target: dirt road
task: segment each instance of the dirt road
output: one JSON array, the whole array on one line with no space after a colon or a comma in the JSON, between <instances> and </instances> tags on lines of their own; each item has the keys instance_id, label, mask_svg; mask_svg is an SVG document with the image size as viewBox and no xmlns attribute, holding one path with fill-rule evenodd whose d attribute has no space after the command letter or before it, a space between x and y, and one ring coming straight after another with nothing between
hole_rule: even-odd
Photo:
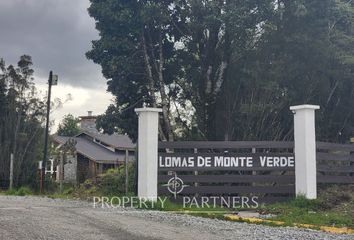
<instances>
[{"instance_id":1,"label":"dirt road","mask_svg":"<svg viewBox=\"0 0 354 240\"><path fill-rule=\"evenodd\" d=\"M229 222L167 213L117 209L103 209L93 208L92 204L86 202L35 197L20 197L0 196L0 239L75 239L171 239L244 239L353 239L353 236L339 235L332 235L316 231L291 228L278 228L241 223Z\"/></svg>"}]
</instances>

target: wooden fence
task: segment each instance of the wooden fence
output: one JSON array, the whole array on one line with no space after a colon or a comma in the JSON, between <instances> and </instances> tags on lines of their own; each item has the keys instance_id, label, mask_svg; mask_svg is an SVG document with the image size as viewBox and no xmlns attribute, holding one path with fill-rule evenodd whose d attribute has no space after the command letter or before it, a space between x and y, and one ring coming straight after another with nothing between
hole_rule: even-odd
<instances>
[{"instance_id":1,"label":"wooden fence","mask_svg":"<svg viewBox=\"0 0 354 240\"><path fill-rule=\"evenodd\" d=\"M251 167L238 166L236 167L214 167L204 168L195 166L191 167L162 167L159 162L158 189L159 194L166 195L170 193L167 187L167 183L175 174L183 180L185 187L179 195L209 196L213 195L232 196L258 196L261 202L265 202L282 201L294 196L295 192L295 169L293 166L281 167L278 166L266 168L256 164ZM231 142L209 141L207 142L195 141L182 142L159 142L159 157L178 156L184 157L209 156L237 156L237 155L258 157L259 156L293 156L294 142L266 141L235 141ZM317 176L318 184L347 184L354 183L354 145L348 145L319 142L317 144Z\"/></svg>"},{"instance_id":2,"label":"wooden fence","mask_svg":"<svg viewBox=\"0 0 354 240\"><path fill-rule=\"evenodd\" d=\"M354 144L337 144L333 143L317 142L317 180L318 184L354 184Z\"/></svg>"}]
</instances>

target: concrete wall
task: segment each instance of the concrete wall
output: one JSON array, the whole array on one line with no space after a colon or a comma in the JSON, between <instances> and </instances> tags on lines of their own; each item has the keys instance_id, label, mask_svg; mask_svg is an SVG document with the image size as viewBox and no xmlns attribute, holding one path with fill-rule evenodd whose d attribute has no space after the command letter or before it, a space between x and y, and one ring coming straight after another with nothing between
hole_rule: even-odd
<instances>
[{"instance_id":1,"label":"concrete wall","mask_svg":"<svg viewBox=\"0 0 354 240\"><path fill-rule=\"evenodd\" d=\"M64 164L64 182L68 183L72 183L76 184L77 182L77 158L76 154L75 156L68 155L70 156L67 156L67 162L68 163Z\"/></svg>"}]
</instances>

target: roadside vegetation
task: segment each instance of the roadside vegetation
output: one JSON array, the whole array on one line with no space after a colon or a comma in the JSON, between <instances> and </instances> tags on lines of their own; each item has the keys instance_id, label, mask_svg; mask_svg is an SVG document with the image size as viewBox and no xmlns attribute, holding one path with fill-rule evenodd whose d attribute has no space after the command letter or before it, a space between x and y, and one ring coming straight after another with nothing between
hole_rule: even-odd
<instances>
[{"instance_id":1,"label":"roadside vegetation","mask_svg":"<svg viewBox=\"0 0 354 240\"><path fill-rule=\"evenodd\" d=\"M314 200L309 200L302 197L298 197L295 199L288 202L271 204L262 206L259 210L262 214L271 214L275 216L269 219L273 220L285 222L286 225L293 225L293 223L300 223L318 225L323 225L337 227L349 227L354 229L354 186L332 186L321 190L318 199Z\"/></svg>"},{"instance_id":2,"label":"roadside vegetation","mask_svg":"<svg viewBox=\"0 0 354 240\"><path fill-rule=\"evenodd\" d=\"M262 205L256 210L261 216L261 218L267 218L266 222L251 222L278 226L293 226L297 224L311 224L310 228L318 228L315 226L344 227L354 229L354 185L340 186L334 185L329 187L319 189L319 197L315 200L309 200L301 197L285 202ZM74 186L69 184L65 184L63 192L59 192L59 186L53 182L43 195L53 198L78 199L88 201L93 201L93 197L99 197L104 196L110 199L114 197L134 196L134 168L131 164L129 167L129 179L128 194L125 194L125 189L124 166L115 169L109 170L105 173L100 175L94 180L88 180L78 186ZM148 201L146 206L136 207L142 209L157 210L178 213L210 218L225 219L225 215L235 215L239 212L249 209L206 208L187 207L183 208L182 204L175 203L167 199L163 206L159 203L154 205L154 209ZM21 187L10 191L5 191L1 194L22 196L29 195L41 195L37 192L28 187ZM239 221L250 222L246 219L239 218ZM248 210L255 211L253 208Z\"/></svg>"},{"instance_id":3,"label":"roadside vegetation","mask_svg":"<svg viewBox=\"0 0 354 240\"><path fill-rule=\"evenodd\" d=\"M256 210L261 216L265 216L270 222L261 222L261 224L280 226L293 226L297 224L309 224L315 226L308 226L317 230L316 226L345 227L354 229L354 186L340 186L334 185L329 187L320 189L318 199L314 200L310 200L300 197L286 202L262 205ZM225 219L225 215L232 214L236 214L247 209L207 208L187 207L183 208L182 204L175 203L171 201L167 200L163 207L159 204L154 205L154 210L164 211L218 219ZM100 188L91 183L86 182L79 187L79 191L76 191L72 196L89 200L93 195L98 196L107 194L113 186L105 186L107 180L112 178L113 171L101 176L101 181L99 182ZM114 194L108 194L108 196L123 196L123 193L116 190ZM151 210L151 204L146 207L141 207ZM133 197L133 192L129 194ZM253 208L248 210L255 211ZM241 219L239 221L248 221ZM276 224L271 222L279 222Z\"/></svg>"},{"instance_id":4,"label":"roadside vegetation","mask_svg":"<svg viewBox=\"0 0 354 240\"><path fill-rule=\"evenodd\" d=\"M128 174L129 178L128 183L129 183L128 188L128 194L125 193L125 167L121 166L116 169L109 169L103 174L98 175L95 179L89 179L74 189L76 190L71 193L73 197L85 200L92 200L92 196L106 196L110 197L114 196L133 195L135 187L134 183L135 181L135 172L133 164L128 165Z\"/></svg>"},{"instance_id":5,"label":"roadside vegetation","mask_svg":"<svg viewBox=\"0 0 354 240\"><path fill-rule=\"evenodd\" d=\"M17 189L8 190L3 192L0 192L5 195L12 195L21 196L32 195L34 194L31 188L27 187L21 187Z\"/></svg>"}]
</instances>

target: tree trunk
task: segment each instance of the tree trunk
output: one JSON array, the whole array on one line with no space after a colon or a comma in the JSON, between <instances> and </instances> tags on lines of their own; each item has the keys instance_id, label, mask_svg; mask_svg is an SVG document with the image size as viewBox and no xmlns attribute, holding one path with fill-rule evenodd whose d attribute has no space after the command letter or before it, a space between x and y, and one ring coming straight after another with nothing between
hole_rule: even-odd
<instances>
[{"instance_id":1,"label":"tree trunk","mask_svg":"<svg viewBox=\"0 0 354 240\"><path fill-rule=\"evenodd\" d=\"M168 104L167 95L165 89L164 79L163 77L164 61L163 52L162 41L162 37L160 32L159 39L159 65L158 74L159 78L158 82L159 82L161 98L162 106L162 110L164 122L165 129L168 137L168 141L173 141L173 132L170 123L169 115L168 110Z\"/></svg>"},{"instance_id":2,"label":"tree trunk","mask_svg":"<svg viewBox=\"0 0 354 240\"><path fill-rule=\"evenodd\" d=\"M146 72L147 74L148 82L147 86L152 103L152 105L155 109L157 107L155 94L154 87L155 83L153 78L152 69L150 62L150 59L148 54L146 40L143 32L142 37L142 44L144 59ZM161 140L166 141L167 139L162 129L160 121L159 122L159 133Z\"/></svg>"}]
</instances>

